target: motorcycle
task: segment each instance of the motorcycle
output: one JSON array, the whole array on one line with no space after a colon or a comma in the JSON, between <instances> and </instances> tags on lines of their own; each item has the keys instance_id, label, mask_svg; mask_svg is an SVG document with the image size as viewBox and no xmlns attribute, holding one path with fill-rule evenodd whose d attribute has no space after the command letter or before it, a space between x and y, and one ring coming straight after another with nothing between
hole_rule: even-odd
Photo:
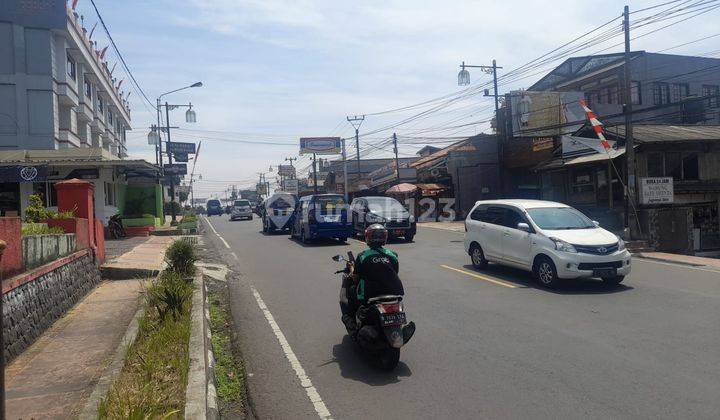
<instances>
[{"instance_id":1,"label":"motorcycle","mask_svg":"<svg viewBox=\"0 0 720 420\"><path fill-rule=\"evenodd\" d=\"M109 218L108 223L108 228L110 235L113 239L118 239L126 237L126 232L122 224L121 217L118 213Z\"/></svg>"},{"instance_id":2,"label":"motorcycle","mask_svg":"<svg viewBox=\"0 0 720 420\"><path fill-rule=\"evenodd\" d=\"M414 333L416 324L407 321L407 317L404 311L403 296L397 295L384 295L368 299L366 304L360 306L355 313L357 329L354 333L348 329L348 333L358 344L364 350L378 358L381 367L386 370L392 370L397 366L400 356L400 348L408 342ZM349 277L351 275L350 268L354 262L354 255L349 251L347 259L339 254L331 258L336 262L346 262L346 267L342 270L338 270L334 274L343 274L343 287L341 287L340 300L341 307L348 304L347 294L349 287L344 286L351 284Z\"/></svg>"}]
</instances>

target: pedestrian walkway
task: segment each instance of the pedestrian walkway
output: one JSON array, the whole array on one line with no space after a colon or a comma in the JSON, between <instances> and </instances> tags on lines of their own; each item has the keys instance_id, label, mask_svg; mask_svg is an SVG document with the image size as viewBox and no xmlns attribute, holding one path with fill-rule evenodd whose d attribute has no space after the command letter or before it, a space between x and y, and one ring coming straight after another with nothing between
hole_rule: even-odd
<instances>
[{"instance_id":1,"label":"pedestrian walkway","mask_svg":"<svg viewBox=\"0 0 720 420\"><path fill-rule=\"evenodd\" d=\"M643 252L636 255L641 258L664 261L667 262L691 265L696 266L703 266L720 269L720 259L693 256L660 252Z\"/></svg>"},{"instance_id":2,"label":"pedestrian walkway","mask_svg":"<svg viewBox=\"0 0 720 420\"><path fill-rule=\"evenodd\" d=\"M460 232L465 232L464 221L449 221L447 222L421 222L417 224L418 227L439 229Z\"/></svg>"},{"instance_id":3,"label":"pedestrian walkway","mask_svg":"<svg viewBox=\"0 0 720 420\"><path fill-rule=\"evenodd\" d=\"M105 281L48 330L27 350L12 362L6 370L6 403L8 419L55 418L76 418L93 390L99 378L109 363L139 306L142 282L137 280Z\"/></svg>"},{"instance_id":4,"label":"pedestrian walkway","mask_svg":"<svg viewBox=\"0 0 720 420\"><path fill-rule=\"evenodd\" d=\"M142 239L146 239L124 254L111 258L102 266L103 278L114 279L121 279L153 277L162 270L164 262L164 255L165 251L176 238L165 236L150 236Z\"/></svg>"}]
</instances>

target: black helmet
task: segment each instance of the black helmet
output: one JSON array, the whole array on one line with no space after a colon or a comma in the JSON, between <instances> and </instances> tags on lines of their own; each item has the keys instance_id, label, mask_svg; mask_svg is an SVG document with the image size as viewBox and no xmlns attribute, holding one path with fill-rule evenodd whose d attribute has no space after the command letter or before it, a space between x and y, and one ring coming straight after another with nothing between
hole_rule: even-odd
<instances>
[{"instance_id":1,"label":"black helmet","mask_svg":"<svg viewBox=\"0 0 720 420\"><path fill-rule=\"evenodd\" d=\"M372 248L376 248L381 247L387 243L388 236L388 232L386 228L381 224L376 224L371 225L366 228L365 233L365 241L368 246Z\"/></svg>"}]
</instances>

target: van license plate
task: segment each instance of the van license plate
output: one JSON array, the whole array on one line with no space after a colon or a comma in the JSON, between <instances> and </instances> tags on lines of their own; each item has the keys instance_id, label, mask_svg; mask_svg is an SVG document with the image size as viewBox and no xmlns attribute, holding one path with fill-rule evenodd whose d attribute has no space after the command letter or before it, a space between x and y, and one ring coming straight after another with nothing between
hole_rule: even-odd
<instances>
[{"instance_id":1,"label":"van license plate","mask_svg":"<svg viewBox=\"0 0 720 420\"><path fill-rule=\"evenodd\" d=\"M617 270L614 268L610 268L606 269L597 269L593 270L593 277L613 277L617 276Z\"/></svg>"},{"instance_id":2,"label":"van license plate","mask_svg":"<svg viewBox=\"0 0 720 420\"><path fill-rule=\"evenodd\" d=\"M380 320L383 327L387 326L396 325L402 325L406 323L406 314L402 312L395 312L397 313L384 314L380 314Z\"/></svg>"},{"instance_id":3,"label":"van license plate","mask_svg":"<svg viewBox=\"0 0 720 420\"><path fill-rule=\"evenodd\" d=\"M393 234L402 236L404 233L404 231L399 229L398 229L393 232L395 233Z\"/></svg>"}]
</instances>

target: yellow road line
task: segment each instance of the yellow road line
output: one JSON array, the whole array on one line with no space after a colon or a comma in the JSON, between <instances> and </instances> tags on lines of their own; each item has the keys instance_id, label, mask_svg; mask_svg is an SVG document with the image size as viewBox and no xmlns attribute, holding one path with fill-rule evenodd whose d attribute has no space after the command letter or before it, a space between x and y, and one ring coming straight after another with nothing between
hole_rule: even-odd
<instances>
[{"instance_id":1,"label":"yellow road line","mask_svg":"<svg viewBox=\"0 0 720 420\"><path fill-rule=\"evenodd\" d=\"M479 279L498 285L510 288L518 288L518 286L488 277L474 273L459 269L449 266L445 265L441 265L441 267L461 273Z\"/></svg>"}]
</instances>

